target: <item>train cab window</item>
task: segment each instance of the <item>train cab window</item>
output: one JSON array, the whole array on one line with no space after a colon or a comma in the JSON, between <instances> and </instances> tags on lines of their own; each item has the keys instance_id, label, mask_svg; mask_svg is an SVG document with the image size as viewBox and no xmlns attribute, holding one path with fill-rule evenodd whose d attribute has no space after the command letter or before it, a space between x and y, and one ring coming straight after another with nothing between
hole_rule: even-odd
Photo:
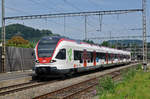
<instances>
[{"instance_id":1,"label":"train cab window","mask_svg":"<svg viewBox=\"0 0 150 99\"><path fill-rule=\"evenodd\" d=\"M52 55L55 49L59 39L50 39L50 37L45 37L43 38L39 41L37 48L38 53L38 57L40 58L45 57L52 57Z\"/></svg>"},{"instance_id":2,"label":"train cab window","mask_svg":"<svg viewBox=\"0 0 150 99\"><path fill-rule=\"evenodd\" d=\"M66 49L61 49L58 53L56 57L57 59L61 59L62 60L66 59Z\"/></svg>"}]
</instances>

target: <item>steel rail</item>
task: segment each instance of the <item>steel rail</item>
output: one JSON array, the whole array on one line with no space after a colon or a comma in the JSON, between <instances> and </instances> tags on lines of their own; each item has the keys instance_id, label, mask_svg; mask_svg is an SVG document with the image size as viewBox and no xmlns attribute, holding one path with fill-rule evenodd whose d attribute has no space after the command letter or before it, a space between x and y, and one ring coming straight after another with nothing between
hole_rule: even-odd
<instances>
[{"instance_id":1,"label":"steel rail","mask_svg":"<svg viewBox=\"0 0 150 99\"><path fill-rule=\"evenodd\" d=\"M16 85L14 85L3 87L0 88L0 93L1 93L8 90L13 89L24 86L36 83L37 82L30 81L30 82L18 84Z\"/></svg>"},{"instance_id":2,"label":"steel rail","mask_svg":"<svg viewBox=\"0 0 150 99\"><path fill-rule=\"evenodd\" d=\"M56 82L57 81L50 81L48 82L41 82L37 83L36 81L36 83L32 83L31 81L31 83L27 83L21 84L17 86L17 85L7 87L1 88L2 93L1 91L0 94L0 96L4 96L5 95L10 94L24 90L37 87L44 85L45 85ZM15 87L19 87L20 88L15 88ZM5 90L7 91L3 91L4 90ZM25 84L25 85L24 86L24 84ZM14 88L14 89L13 90L13 88ZM7 89L8 89L9 90L7 90Z\"/></svg>"},{"instance_id":3,"label":"steel rail","mask_svg":"<svg viewBox=\"0 0 150 99\"><path fill-rule=\"evenodd\" d=\"M86 92L90 89L98 85L99 84L98 81L97 82L82 89L81 89L76 92L70 94L64 97L60 98L61 99L72 99L74 96L79 97L77 95L81 96L80 95L81 93ZM115 74L112 76L112 80L113 79L119 76L121 74Z\"/></svg>"}]
</instances>

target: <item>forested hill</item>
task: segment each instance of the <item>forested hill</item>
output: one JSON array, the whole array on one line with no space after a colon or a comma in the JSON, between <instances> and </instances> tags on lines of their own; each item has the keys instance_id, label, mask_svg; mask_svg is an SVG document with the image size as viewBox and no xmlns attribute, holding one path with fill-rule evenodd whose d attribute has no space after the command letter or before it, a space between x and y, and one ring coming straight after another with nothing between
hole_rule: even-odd
<instances>
[{"instance_id":1,"label":"forested hill","mask_svg":"<svg viewBox=\"0 0 150 99\"><path fill-rule=\"evenodd\" d=\"M51 30L43 30L35 29L31 27L26 26L21 24L12 24L7 26L6 27L6 39L11 39L12 37L18 35L16 36L21 36L25 39L30 41L37 40L38 40L42 37L48 35L50 36L55 35L59 35L57 34L53 34ZM0 30L1 31L1 27ZM1 32L0 33L1 35Z\"/></svg>"},{"instance_id":2,"label":"forested hill","mask_svg":"<svg viewBox=\"0 0 150 99\"><path fill-rule=\"evenodd\" d=\"M133 40L128 39L124 40L109 40L108 43L114 45L119 44L117 45L128 46L133 45L142 46L143 43L142 40Z\"/></svg>"}]
</instances>

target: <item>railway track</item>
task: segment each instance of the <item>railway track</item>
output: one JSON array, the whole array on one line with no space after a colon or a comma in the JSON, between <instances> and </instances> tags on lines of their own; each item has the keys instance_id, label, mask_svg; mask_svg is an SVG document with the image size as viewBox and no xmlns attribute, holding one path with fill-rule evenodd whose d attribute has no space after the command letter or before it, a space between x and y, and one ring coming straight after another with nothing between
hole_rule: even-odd
<instances>
[{"instance_id":1,"label":"railway track","mask_svg":"<svg viewBox=\"0 0 150 99\"><path fill-rule=\"evenodd\" d=\"M20 88L24 86L27 86L36 84L36 82L30 81L30 82L18 84L19 85L13 85L5 87L0 88L0 93L3 93L7 91L15 89Z\"/></svg>"},{"instance_id":2,"label":"railway track","mask_svg":"<svg viewBox=\"0 0 150 99\"><path fill-rule=\"evenodd\" d=\"M94 87L97 85L100 77L108 75L112 76L113 79L117 80L121 77L119 77L120 73L120 70L116 68L115 70L117 71L109 72L107 72L100 76L99 77L95 76L95 79L93 76L92 79L89 79L85 81L82 81L82 83L79 79L79 83L77 83L73 85L69 85L68 87L62 88L59 89L51 92L47 94L43 93L45 94L40 96L39 95L35 96L35 98L31 97L34 99L55 99L53 98L58 99L72 99L75 95L76 97L78 96L82 93L85 92ZM49 86L49 84L55 83L61 81L59 80L53 80L45 82L40 82L32 81L28 83L25 83L17 85L11 86L0 88L0 96L4 96L8 94L15 94L20 91L28 90L28 89L37 87L38 89L41 86L45 86L43 85ZM106 70L102 71L100 72L106 72L104 71ZM70 78L73 79L75 78ZM122 68L121 66L120 68ZM109 70L111 71L111 69ZM77 78L79 78L78 76ZM64 79L63 81L65 81ZM24 99L26 99L25 97ZM67 80L66 81L67 83Z\"/></svg>"},{"instance_id":3,"label":"railway track","mask_svg":"<svg viewBox=\"0 0 150 99\"><path fill-rule=\"evenodd\" d=\"M55 82L55 81L42 82L32 81L31 82L25 83L20 84L16 85L9 86L0 88L0 96L3 96L11 93L11 94L19 91L26 90L27 89L36 87L48 84Z\"/></svg>"},{"instance_id":4,"label":"railway track","mask_svg":"<svg viewBox=\"0 0 150 99\"><path fill-rule=\"evenodd\" d=\"M38 97L32 98L35 99L79 99L82 94L82 93L86 92L92 88L96 87L97 86L99 81L99 77L96 77L76 84L60 89L49 93ZM112 77L113 80L117 80L120 79L120 70L118 71L112 72L108 74L100 76L101 77L108 75Z\"/></svg>"},{"instance_id":5,"label":"railway track","mask_svg":"<svg viewBox=\"0 0 150 99\"><path fill-rule=\"evenodd\" d=\"M18 85L13 85L5 87L0 88L0 96L7 95L5 94L13 93L24 90L31 88L37 87L40 86L47 84L49 84L56 81L55 79L55 81L43 82L31 81L26 83L16 84ZM83 74L79 75L80 76L85 74ZM77 77L78 77L78 76L74 76ZM58 81L58 80L57 79L57 81Z\"/></svg>"}]
</instances>

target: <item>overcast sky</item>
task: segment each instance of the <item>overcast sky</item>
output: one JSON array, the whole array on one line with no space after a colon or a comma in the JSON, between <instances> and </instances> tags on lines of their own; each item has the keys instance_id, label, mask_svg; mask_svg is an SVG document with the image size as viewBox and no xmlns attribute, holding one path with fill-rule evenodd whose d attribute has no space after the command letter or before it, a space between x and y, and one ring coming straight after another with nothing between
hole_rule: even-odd
<instances>
[{"instance_id":1,"label":"overcast sky","mask_svg":"<svg viewBox=\"0 0 150 99\"><path fill-rule=\"evenodd\" d=\"M39 14L60 13L74 12L93 11L114 10L135 9L143 8L142 7L142 0L5 0L5 4L6 10L5 16L9 17L12 16L33 15ZM125 36L142 35L142 31L140 30L132 30L138 28L142 28L142 16L141 12L135 12L137 13L132 13L120 15L107 15L103 16L102 32L98 31L100 27L99 16L91 16L87 17L87 26L88 38L95 37L107 37L114 36L112 37L119 36ZM78 39L83 39L84 37L84 25L85 27L84 21L84 17L82 16L78 17L73 17L65 18L65 25L66 27L64 32L64 18L43 19L29 20L25 20L21 21L17 20L10 20L6 21L6 25L16 23L18 23L34 27L34 28L43 29L47 29L52 30L52 32L67 36L71 38ZM150 0L147 0L147 35L150 35L150 5ZM104 40L93 40L95 41L99 43L100 42ZM149 37L147 41L150 41Z\"/></svg>"}]
</instances>

